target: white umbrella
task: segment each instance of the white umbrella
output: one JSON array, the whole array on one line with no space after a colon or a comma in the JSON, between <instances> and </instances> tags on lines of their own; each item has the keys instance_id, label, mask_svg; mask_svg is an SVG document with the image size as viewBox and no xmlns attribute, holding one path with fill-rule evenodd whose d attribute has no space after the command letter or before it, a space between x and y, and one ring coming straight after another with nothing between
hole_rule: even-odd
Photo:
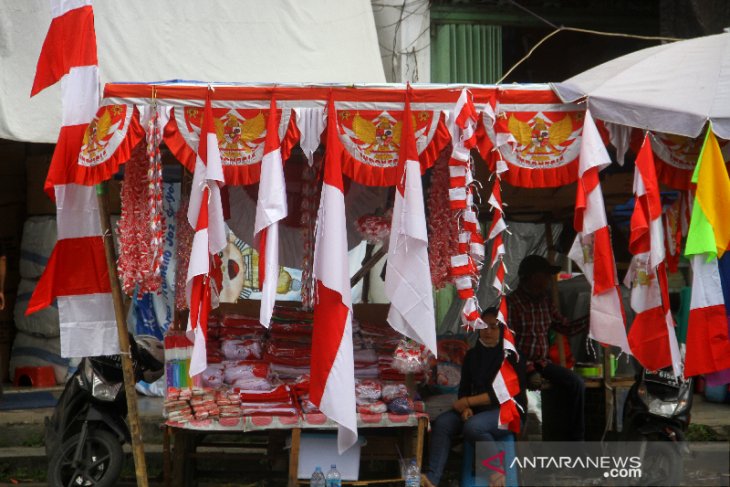
<instances>
[{"instance_id":1,"label":"white umbrella","mask_svg":"<svg viewBox=\"0 0 730 487\"><path fill-rule=\"evenodd\" d=\"M553 88L566 103L585 98L593 116L602 120L638 128L693 137L699 136L707 121L711 121L715 134L722 139L730 139L730 32L647 48L618 58L588 70L561 83L554 84Z\"/></svg>"}]
</instances>

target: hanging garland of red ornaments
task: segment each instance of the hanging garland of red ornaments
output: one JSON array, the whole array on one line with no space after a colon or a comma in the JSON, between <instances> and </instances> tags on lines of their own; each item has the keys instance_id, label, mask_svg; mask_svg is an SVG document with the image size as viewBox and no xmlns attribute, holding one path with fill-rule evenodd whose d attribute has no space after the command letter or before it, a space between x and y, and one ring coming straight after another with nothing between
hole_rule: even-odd
<instances>
[{"instance_id":1,"label":"hanging garland of red ornaments","mask_svg":"<svg viewBox=\"0 0 730 487\"><path fill-rule=\"evenodd\" d=\"M427 202L429 215L428 224L429 259L432 282L434 288L439 289L452 282L450 271L451 256L458 243L458 227L449 203L449 190L450 186L449 165L450 155L452 151L451 147L447 147L442 153L441 157L436 161L432 170L430 185L428 191Z\"/></svg>"}]
</instances>

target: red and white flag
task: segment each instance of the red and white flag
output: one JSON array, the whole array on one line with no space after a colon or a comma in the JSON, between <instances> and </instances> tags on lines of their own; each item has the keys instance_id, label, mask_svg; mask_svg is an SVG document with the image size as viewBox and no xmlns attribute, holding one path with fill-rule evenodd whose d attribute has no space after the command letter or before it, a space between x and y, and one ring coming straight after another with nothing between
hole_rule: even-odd
<instances>
[{"instance_id":1,"label":"red and white flag","mask_svg":"<svg viewBox=\"0 0 730 487\"><path fill-rule=\"evenodd\" d=\"M574 225L578 233L568 256L581 268L592 288L590 307L590 337L602 343L619 347L626 353L630 353L626 332L625 319L618 282L614 258L599 177L599 171L609 165L611 161L590 112L586 110L581 144Z\"/></svg>"},{"instance_id":2,"label":"red and white flag","mask_svg":"<svg viewBox=\"0 0 730 487\"><path fill-rule=\"evenodd\" d=\"M281 152L281 145L278 131L279 123L275 98L272 97L267 127L261 171L254 228L254 236L258 243L259 255L259 282L261 286L262 294L260 312L260 323L268 328L270 323L276 298L279 270L279 221L287 217L287 210L286 189Z\"/></svg>"},{"instance_id":3,"label":"red and white flag","mask_svg":"<svg viewBox=\"0 0 730 487\"><path fill-rule=\"evenodd\" d=\"M631 305L636 314L628 335L628 339L633 356L647 369L656 370L672 365L675 376L680 376L682 369L681 358L675 332L675 325L669 305L665 258L665 247L660 190L656 174L650 140L647 134L636 159L635 166L634 185L635 205L631 220L631 232L629 248L634 256L624 282L626 286L631 288Z\"/></svg>"},{"instance_id":4,"label":"red and white flag","mask_svg":"<svg viewBox=\"0 0 730 487\"><path fill-rule=\"evenodd\" d=\"M338 448L340 453L350 448L358 440L355 395L351 291L349 271L344 192L341 164L343 148L338 138L334 102L331 98L328 107L327 139L322 190L317 222L313 271L316 282L311 367L310 399L327 417L338 423Z\"/></svg>"},{"instance_id":5,"label":"red and white flag","mask_svg":"<svg viewBox=\"0 0 730 487\"><path fill-rule=\"evenodd\" d=\"M77 357L120 353L109 277L107 269L95 187L73 184L72 169L76 165L86 128L95 116L99 101L99 79L93 11L90 0L67 1L53 0L51 6L53 19L40 53L31 97L60 80L62 97L62 126L49 171L56 176L46 180L46 189L56 201L58 240L31 299L26 313L30 314L51 305L55 298L59 308L61 357Z\"/></svg>"},{"instance_id":6,"label":"red and white flag","mask_svg":"<svg viewBox=\"0 0 730 487\"><path fill-rule=\"evenodd\" d=\"M186 334L193 343L193 350L189 373L191 377L203 372L207 367L207 357L206 346L208 318L211 308L217 307L217 291L212 275L211 256L220 253L227 245L225 225L221 200L221 188L224 184L224 179L217 137L214 126L210 96L210 92L206 99L188 211L188 221L195 230L187 274L186 295L190 310Z\"/></svg>"},{"instance_id":7,"label":"red and white flag","mask_svg":"<svg viewBox=\"0 0 730 487\"><path fill-rule=\"evenodd\" d=\"M503 337L502 341L504 353L504 358L501 366L493 382L493 389L500 404L500 412L498 426L501 429L507 429L517 434L521 431L521 420L517 404L514 398L521 390L518 377L512 365L506 358L511 354L518 358L518 353L516 350L514 337L511 331L506 324L502 323ZM500 310L500 315L506 319L506 300L502 296Z\"/></svg>"},{"instance_id":8,"label":"red and white flag","mask_svg":"<svg viewBox=\"0 0 730 487\"><path fill-rule=\"evenodd\" d=\"M436 337L436 329L428 251L428 240L420 166L412 122L410 103L407 98L405 105L399 163L399 182L396 189L387 260L388 269L385 280L385 291L391 303L388 315L388 321L393 329L410 338L424 345L435 355L437 354Z\"/></svg>"}]
</instances>

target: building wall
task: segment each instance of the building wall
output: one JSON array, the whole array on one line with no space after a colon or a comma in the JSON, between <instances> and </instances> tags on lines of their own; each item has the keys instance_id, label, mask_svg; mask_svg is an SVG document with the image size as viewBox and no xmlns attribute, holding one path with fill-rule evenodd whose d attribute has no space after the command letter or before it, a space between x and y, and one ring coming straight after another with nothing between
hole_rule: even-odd
<instances>
[{"instance_id":1,"label":"building wall","mask_svg":"<svg viewBox=\"0 0 730 487\"><path fill-rule=\"evenodd\" d=\"M378 36L382 60L387 82L416 82L425 83L430 82L430 0L372 0L372 5Z\"/></svg>"}]
</instances>

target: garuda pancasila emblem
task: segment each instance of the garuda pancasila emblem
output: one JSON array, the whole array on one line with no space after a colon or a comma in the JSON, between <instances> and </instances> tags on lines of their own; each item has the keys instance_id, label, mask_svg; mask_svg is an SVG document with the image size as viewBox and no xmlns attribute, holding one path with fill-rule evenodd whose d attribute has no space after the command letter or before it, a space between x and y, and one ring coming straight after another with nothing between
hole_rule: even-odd
<instances>
[{"instance_id":1,"label":"garuda pancasila emblem","mask_svg":"<svg viewBox=\"0 0 730 487\"><path fill-rule=\"evenodd\" d=\"M567 149L574 141L573 132L573 121L569 113L554 123L546 117L538 115L528 122L523 122L511 114L508 120L508 130L514 137L517 143L514 151L522 161L539 166L562 162L563 155Z\"/></svg>"},{"instance_id":2,"label":"garuda pancasila emblem","mask_svg":"<svg viewBox=\"0 0 730 487\"><path fill-rule=\"evenodd\" d=\"M260 147L261 141L265 136L266 122L262 111L250 119L241 119L234 112L229 112L223 116L214 120L216 133L222 158L229 164L240 164L249 162Z\"/></svg>"},{"instance_id":3,"label":"garuda pancasila emblem","mask_svg":"<svg viewBox=\"0 0 730 487\"><path fill-rule=\"evenodd\" d=\"M400 145L402 126L402 122L395 120L385 112L373 120L368 120L356 113L353 119L352 126L355 137L360 143L358 145L366 157L381 163L386 163L392 160L394 156L397 158Z\"/></svg>"},{"instance_id":4,"label":"garuda pancasila emblem","mask_svg":"<svg viewBox=\"0 0 730 487\"><path fill-rule=\"evenodd\" d=\"M82 145L79 157L79 164L91 167L99 164L108 159L107 149L115 132L123 122L124 111L123 108L117 105L112 105L104 108L100 115L96 117L91 121L84 134Z\"/></svg>"}]
</instances>

